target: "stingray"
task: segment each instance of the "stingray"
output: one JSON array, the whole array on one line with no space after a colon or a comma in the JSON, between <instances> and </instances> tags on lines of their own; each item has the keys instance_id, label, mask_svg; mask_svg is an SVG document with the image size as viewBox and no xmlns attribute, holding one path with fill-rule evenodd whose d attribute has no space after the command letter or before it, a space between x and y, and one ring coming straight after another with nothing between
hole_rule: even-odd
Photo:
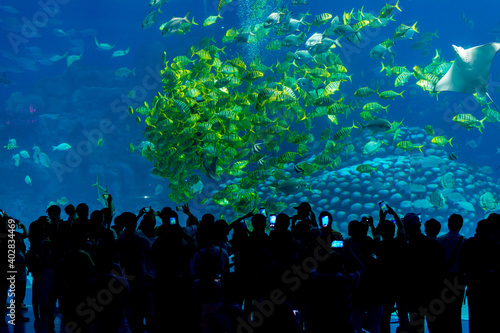
<instances>
[{"instance_id":1,"label":"stingray","mask_svg":"<svg viewBox=\"0 0 500 333\"><path fill-rule=\"evenodd\" d=\"M491 63L495 55L500 48L500 43L491 43L466 49L452 45L455 52L455 61L448 71L435 86L434 91L450 91L466 93L477 93L479 97L487 96L498 111L497 107L491 98L487 91L487 86Z\"/></svg>"}]
</instances>

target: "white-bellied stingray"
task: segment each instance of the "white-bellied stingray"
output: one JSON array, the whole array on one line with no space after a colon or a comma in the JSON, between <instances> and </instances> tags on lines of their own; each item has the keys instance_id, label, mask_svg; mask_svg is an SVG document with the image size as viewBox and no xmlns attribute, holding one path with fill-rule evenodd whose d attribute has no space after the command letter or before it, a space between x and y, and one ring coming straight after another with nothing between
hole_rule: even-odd
<instances>
[{"instance_id":1,"label":"white-bellied stingray","mask_svg":"<svg viewBox=\"0 0 500 333\"><path fill-rule=\"evenodd\" d=\"M466 49L452 45L455 52L455 61L448 71L435 86L434 91L452 91L466 93L477 93L481 98L485 95L489 98L497 110L499 110L487 92L487 87L489 74L492 60L500 48L500 43L491 43Z\"/></svg>"}]
</instances>

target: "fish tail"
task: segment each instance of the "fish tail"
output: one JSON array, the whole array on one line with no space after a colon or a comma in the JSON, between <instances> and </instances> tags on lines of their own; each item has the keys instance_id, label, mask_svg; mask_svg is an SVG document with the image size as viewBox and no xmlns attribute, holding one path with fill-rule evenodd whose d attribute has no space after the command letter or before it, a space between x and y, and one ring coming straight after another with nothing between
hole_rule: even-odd
<instances>
[{"instance_id":1,"label":"fish tail","mask_svg":"<svg viewBox=\"0 0 500 333\"><path fill-rule=\"evenodd\" d=\"M453 138L449 138L451 139L447 142L449 143L452 148L453 146L451 143L451 142Z\"/></svg>"},{"instance_id":2,"label":"fish tail","mask_svg":"<svg viewBox=\"0 0 500 333\"><path fill-rule=\"evenodd\" d=\"M397 0L397 1L394 7L397 8L401 13L402 11L399 7L399 0Z\"/></svg>"},{"instance_id":3,"label":"fish tail","mask_svg":"<svg viewBox=\"0 0 500 333\"><path fill-rule=\"evenodd\" d=\"M399 95L403 98L404 98L403 94L405 90L403 90Z\"/></svg>"},{"instance_id":4,"label":"fish tail","mask_svg":"<svg viewBox=\"0 0 500 333\"><path fill-rule=\"evenodd\" d=\"M379 71L382 72L387 69L384 64L385 63L381 62L382 67L383 68Z\"/></svg>"},{"instance_id":5,"label":"fish tail","mask_svg":"<svg viewBox=\"0 0 500 333\"><path fill-rule=\"evenodd\" d=\"M411 28L413 30L417 33L419 33L419 31L418 31L416 26L418 22L419 21L415 22Z\"/></svg>"},{"instance_id":6,"label":"fish tail","mask_svg":"<svg viewBox=\"0 0 500 333\"><path fill-rule=\"evenodd\" d=\"M422 154L424 152L420 149L424 146L422 145L418 146L417 147Z\"/></svg>"},{"instance_id":7,"label":"fish tail","mask_svg":"<svg viewBox=\"0 0 500 333\"><path fill-rule=\"evenodd\" d=\"M479 125L484 128L484 122L486 119L486 117L484 118L478 122L481 124Z\"/></svg>"},{"instance_id":8,"label":"fish tail","mask_svg":"<svg viewBox=\"0 0 500 333\"><path fill-rule=\"evenodd\" d=\"M338 46L340 49L342 46L339 41L341 41L339 40L343 37L341 36L338 37L338 38L334 40L334 44Z\"/></svg>"},{"instance_id":9,"label":"fish tail","mask_svg":"<svg viewBox=\"0 0 500 333\"><path fill-rule=\"evenodd\" d=\"M358 135L364 130L365 126L361 123L357 121L356 121L354 122L353 123L352 128L360 128L359 132L358 130ZM354 123L358 124L359 127L356 127Z\"/></svg>"},{"instance_id":10,"label":"fish tail","mask_svg":"<svg viewBox=\"0 0 500 333\"><path fill-rule=\"evenodd\" d=\"M191 58L196 54L195 47L193 46L191 46L188 52L192 55L190 56Z\"/></svg>"}]
</instances>

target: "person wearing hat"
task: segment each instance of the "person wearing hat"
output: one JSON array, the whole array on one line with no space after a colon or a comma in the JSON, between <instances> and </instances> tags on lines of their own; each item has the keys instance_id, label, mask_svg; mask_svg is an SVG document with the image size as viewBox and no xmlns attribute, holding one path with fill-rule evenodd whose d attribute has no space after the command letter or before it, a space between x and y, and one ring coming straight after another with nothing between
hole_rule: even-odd
<instances>
[{"instance_id":1,"label":"person wearing hat","mask_svg":"<svg viewBox=\"0 0 500 333\"><path fill-rule=\"evenodd\" d=\"M318 227L315 216L313 212L310 204L306 202L302 202L299 206L293 208L297 210L297 213L291 217L292 227L291 225L291 230L296 240L305 239L310 229L313 227L317 228Z\"/></svg>"},{"instance_id":2,"label":"person wearing hat","mask_svg":"<svg viewBox=\"0 0 500 333\"><path fill-rule=\"evenodd\" d=\"M291 217L291 231L293 235L294 239L298 245L298 252L299 258L304 258L309 255L309 251L313 248L315 240L319 235L321 233L317 227L316 219L310 204L306 202L302 202L298 207L294 207L297 211L296 215Z\"/></svg>"}]
</instances>

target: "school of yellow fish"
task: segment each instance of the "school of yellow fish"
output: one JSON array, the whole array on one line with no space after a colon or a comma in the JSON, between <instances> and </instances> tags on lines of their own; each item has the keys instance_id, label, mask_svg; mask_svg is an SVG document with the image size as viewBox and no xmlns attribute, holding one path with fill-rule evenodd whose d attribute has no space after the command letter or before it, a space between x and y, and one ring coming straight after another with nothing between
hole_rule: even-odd
<instances>
[{"instance_id":1,"label":"school of yellow fish","mask_svg":"<svg viewBox=\"0 0 500 333\"><path fill-rule=\"evenodd\" d=\"M409 141L398 141L400 122L391 122L377 117L378 112L389 108L374 101L364 103L363 99L376 94L382 103L401 97L404 93L390 90L379 92L369 87L359 88L351 98L341 93L341 85L352 77L335 50L343 39L358 46L363 37L363 29L385 27L401 9L398 3L382 7L377 15L363 12L363 8L357 11L344 12L340 18L329 13L320 13L307 22L308 13L299 15L300 19L294 19L291 12L284 6L270 14L263 22L250 27L227 30L222 43L255 43L271 35L275 37L265 48L270 52L289 47L306 48L295 52L287 52L283 59L267 66L258 57L247 64L241 57L229 57L213 39L203 38L198 46L191 46L186 55L180 55L170 60L163 56L164 68L161 72L164 93L158 93L150 103L128 111L137 114L137 123L145 123L144 135L146 140L139 146L130 145L131 152L138 151L154 164L153 174L170 180L170 199L178 204L197 197L203 185L199 170L213 180L223 179L227 186L201 201L202 205L208 199L221 206L231 205L238 212L248 211L259 206L273 213L285 208L284 203L260 197L256 187L272 180L270 188L281 193L290 194L311 188L301 177L329 168L337 168L341 162L341 155L351 153L355 146L348 141L353 128L367 128L374 132L390 133L395 146L406 151L423 148ZM412 26L400 24L393 33L393 38L385 40L370 50L369 57L385 60L385 54L391 54L391 65L382 63L382 72L395 78L394 87L402 87L412 78L420 88L434 95L434 86L453 64L443 61L437 51L431 63L422 68L416 66L410 70L394 64L393 41L413 39L414 34L419 33L416 21ZM477 128L481 131L484 121L500 121L500 114L486 106L484 120L479 120L468 114L458 114L452 119L467 129ZM163 36L187 33L195 22L187 19L188 13L185 17L172 19L159 27ZM339 115L348 116L355 112L367 123L337 128ZM151 0L152 10L143 24L143 29L151 26L155 21L163 1ZM315 121L330 122L329 126L317 138L310 132ZM252 18L263 17L266 0L255 0ZM322 153L316 155L313 163L298 162L320 147L318 141L323 146ZM451 139L436 135L431 142L440 145L451 144ZM324 33L316 32L307 39L300 27L322 29ZM423 33L417 43L429 44L435 33ZM377 170L366 163L356 167L357 172L368 173ZM296 146L295 150L279 151L283 141ZM206 18L203 26L215 24L220 14ZM228 4L229 0L220 0L218 10ZM383 142L373 142L370 149L377 149ZM293 0L291 5L304 5L303 0ZM435 134L429 125L425 130L430 136ZM288 167L293 174L284 170Z\"/></svg>"}]
</instances>

